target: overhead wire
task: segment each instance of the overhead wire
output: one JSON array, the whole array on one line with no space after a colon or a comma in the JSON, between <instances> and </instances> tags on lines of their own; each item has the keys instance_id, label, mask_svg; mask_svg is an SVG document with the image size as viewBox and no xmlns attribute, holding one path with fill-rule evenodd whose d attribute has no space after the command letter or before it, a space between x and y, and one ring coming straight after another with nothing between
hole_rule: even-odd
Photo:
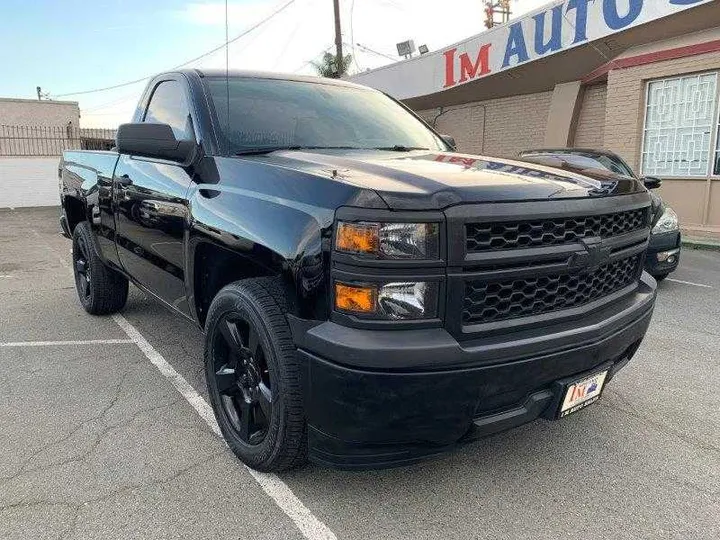
<instances>
[{"instance_id":1,"label":"overhead wire","mask_svg":"<svg viewBox=\"0 0 720 540\"><path fill-rule=\"evenodd\" d=\"M81 108L81 112L87 113L91 113L95 111L101 110L130 100L137 99L138 93L134 92L131 94L127 94L123 96L104 103L99 104L88 108Z\"/></svg>"},{"instance_id":2,"label":"overhead wire","mask_svg":"<svg viewBox=\"0 0 720 540\"><path fill-rule=\"evenodd\" d=\"M206 57L224 48L252 32L282 12L297 0L290 0L252 26L231 39L226 41L222 44L193 58L171 68L167 71L170 71L181 68L196 61ZM83 95L111 90L128 86L144 81L152 77L154 74L106 87L98 88L87 90L52 95L55 98Z\"/></svg>"},{"instance_id":3,"label":"overhead wire","mask_svg":"<svg viewBox=\"0 0 720 540\"><path fill-rule=\"evenodd\" d=\"M366 46L359 43L357 43L357 46L361 49L367 52L392 60L393 62L397 62L398 58L376 51Z\"/></svg>"},{"instance_id":4,"label":"overhead wire","mask_svg":"<svg viewBox=\"0 0 720 540\"><path fill-rule=\"evenodd\" d=\"M288 35L288 37L283 47L280 52L277 56L273 64L272 69L276 69L280 61L284 58L285 54L293 41L297 33L302 25L302 20L298 17L292 30Z\"/></svg>"}]
</instances>

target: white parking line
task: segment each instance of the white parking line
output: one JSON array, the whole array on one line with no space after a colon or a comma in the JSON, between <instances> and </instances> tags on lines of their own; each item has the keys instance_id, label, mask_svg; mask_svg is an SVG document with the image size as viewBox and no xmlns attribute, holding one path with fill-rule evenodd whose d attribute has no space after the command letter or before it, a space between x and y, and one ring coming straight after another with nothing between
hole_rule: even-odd
<instances>
[{"instance_id":1,"label":"white parking line","mask_svg":"<svg viewBox=\"0 0 720 540\"><path fill-rule=\"evenodd\" d=\"M714 287L707 285L693 282L675 279L673 278L666 278L665 282L666 281L676 283L684 284L699 287L712 289Z\"/></svg>"},{"instance_id":2,"label":"white parking line","mask_svg":"<svg viewBox=\"0 0 720 540\"><path fill-rule=\"evenodd\" d=\"M0 342L0 347L32 347L55 346L74 346L87 345L110 344L131 344L135 342L130 339L106 339L104 340L78 340L56 341L37 341L15 342Z\"/></svg>"},{"instance_id":3,"label":"white parking line","mask_svg":"<svg viewBox=\"0 0 720 540\"><path fill-rule=\"evenodd\" d=\"M295 524L306 539L313 540L336 540L335 534L311 512L283 481L277 475L258 472L246 466L249 472L265 492ZM145 355L148 359L173 385L196 411L199 415L218 436L222 436L211 407L206 401L165 359L142 335L138 330L121 315L115 314L112 318Z\"/></svg>"}]
</instances>

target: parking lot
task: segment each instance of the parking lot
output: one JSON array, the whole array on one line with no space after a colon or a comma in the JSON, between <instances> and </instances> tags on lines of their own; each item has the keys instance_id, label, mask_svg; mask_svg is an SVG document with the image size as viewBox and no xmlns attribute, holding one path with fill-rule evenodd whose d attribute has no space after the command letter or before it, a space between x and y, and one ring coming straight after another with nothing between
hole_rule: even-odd
<instances>
[{"instance_id":1,"label":"parking lot","mask_svg":"<svg viewBox=\"0 0 720 540\"><path fill-rule=\"evenodd\" d=\"M27 539L56 538L415 538L720 538L720 252L685 250L680 270L660 285L658 304L650 330L636 358L614 379L597 404L560 422L541 421L465 446L447 457L410 467L382 471L344 472L313 466L278 476L250 473L225 446L207 409L202 361L202 333L134 289L121 317L94 318L84 313L77 300L70 265L70 242L59 235L56 208L0 210L0 538Z\"/></svg>"}]
</instances>

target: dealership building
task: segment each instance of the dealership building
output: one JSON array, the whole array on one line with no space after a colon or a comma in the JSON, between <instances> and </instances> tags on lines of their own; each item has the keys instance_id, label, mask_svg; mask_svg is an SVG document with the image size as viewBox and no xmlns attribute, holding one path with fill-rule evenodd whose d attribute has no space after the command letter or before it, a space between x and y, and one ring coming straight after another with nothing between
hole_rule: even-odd
<instances>
[{"instance_id":1,"label":"dealership building","mask_svg":"<svg viewBox=\"0 0 720 540\"><path fill-rule=\"evenodd\" d=\"M662 177L663 184L658 193L679 213L684 230L692 234L720 239L720 0L568 0L552 2L540 9L441 50L353 76L354 81L383 90L408 104L441 132L454 136L460 152L513 158L522 150L544 147L574 147L608 149L622 156L639 175Z\"/></svg>"}]
</instances>

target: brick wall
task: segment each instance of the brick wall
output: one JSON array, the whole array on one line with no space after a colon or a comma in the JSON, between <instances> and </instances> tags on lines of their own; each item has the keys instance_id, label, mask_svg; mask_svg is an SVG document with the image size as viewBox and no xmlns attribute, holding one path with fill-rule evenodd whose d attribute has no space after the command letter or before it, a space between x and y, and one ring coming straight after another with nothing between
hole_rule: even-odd
<instances>
[{"instance_id":1,"label":"brick wall","mask_svg":"<svg viewBox=\"0 0 720 540\"><path fill-rule=\"evenodd\" d=\"M460 152L480 154L499 157L516 157L521 150L543 146L552 95L552 91L533 94L515 96L471 103L455 107L447 107L438 118L439 109L419 111L420 115L432 124L437 116L435 127L439 132L453 136Z\"/></svg>"},{"instance_id":2,"label":"brick wall","mask_svg":"<svg viewBox=\"0 0 720 540\"><path fill-rule=\"evenodd\" d=\"M595 148L600 149L604 148L607 87L606 83L585 87L574 136L573 146L584 148Z\"/></svg>"},{"instance_id":3,"label":"brick wall","mask_svg":"<svg viewBox=\"0 0 720 540\"><path fill-rule=\"evenodd\" d=\"M36 100L0 98L0 125L48 126L66 126L71 121L74 127L79 127L80 110L77 102Z\"/></svg>"},{"instance_id":4,"label":"brick wall","mask_svg":"<svg viewBox=\"0 0 720 540\"><path fill-rule=\"evenodd\" d=\"M607 109L605 119L605 147L620 154L630 165L639 170L644 114L645 88L646 82L652 79L677 76L703 71L720 69L720 52L711 53L610 71L608 75Z\"/></svg>"},{"instance_id":5,"label":"brick wall","mask_svg":"<svg viewBox=\"0 0 720 540\"><path fill-rule=\"evenodd\" d=\"M640 167L646 91L647 82L654 79L679 76L706 71L720 70L720 51L705 54L670 60L610 71L608 75L608 86L605 122L605 147L620 154L640 174ZM720 181L701 177L702 178L683 178L665 179L659 195L678 212L682 224L693 231L711 230L713 234L720 235L720 209L714 204L713 193L720 189Z\"/></svg>"}]
</instances>

